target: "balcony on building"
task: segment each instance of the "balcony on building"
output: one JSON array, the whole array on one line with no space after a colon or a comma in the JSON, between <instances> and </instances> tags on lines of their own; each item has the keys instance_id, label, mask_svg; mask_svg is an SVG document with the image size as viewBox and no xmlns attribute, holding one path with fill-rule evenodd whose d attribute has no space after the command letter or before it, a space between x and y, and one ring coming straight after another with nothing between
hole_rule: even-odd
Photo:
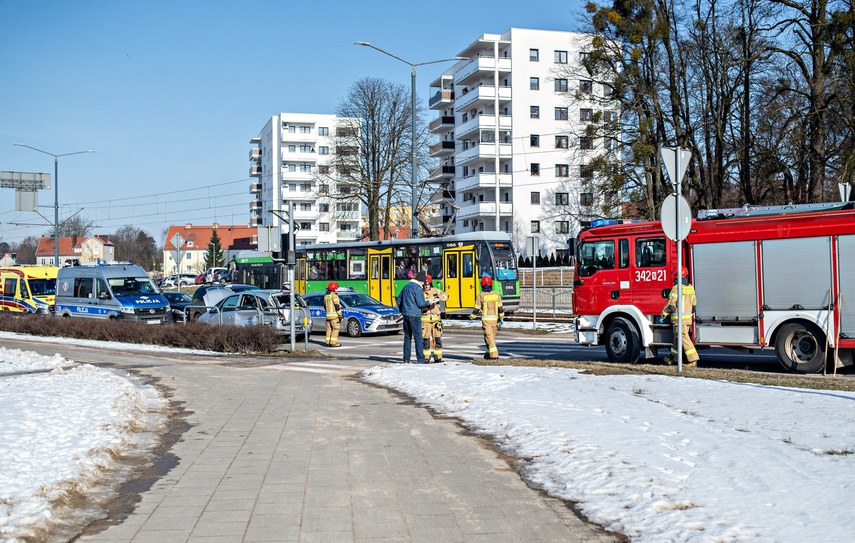
<instances>
[{"instance_id":1,"label":"balcony on building","mask_svg":"<svg viewBox=\"0 0 855 543\"><path fill-rule=\"evenodd\" d=\"M318 155L314 146L312 146L310 150L300 150L298 146L294 152L289 151L288 147L283 147L281 150L282 162L299 163L315 163L318 159Z\"/></svg>"},{"instance_id":2,"label":"balcony on building","mask_svg":"<svg viewBox=\"0 0 855 543\"><path fill-rule=\"evenodd\" d=\"M252 165L250 168L249 172L249 176L252 177L261 177L262 175L262 167L259 165Z\"/></svg>"},{"instance_id":3,"label":"balcony on building","mask_svg":"<svg viewBox=\"0 0 855 543\"><path fill-rule=\"evenodd\" d=\"M256 227L261 226L262 221L260 217L252 217L249 222L249 226L252 227Z\"/></svg>"},{"instance_id":4,"label":"balcony on building","mask_svg":"<svg viewBox=\"0 0 855 543\"><path fill-rule=\"evenodd\" d=\"M249 203L250 211L252 212L256 211L260 211L262 208L262 202L258 201L253 201Z\"/></svg>"},{"instance_id":5,"label":"balcony on building","mask_svg":"<svg viewBox=\"0 0 855 543\"><path fill-rule=\"evenodd\" d=\"M253 148L249 150L249 160L254 161L260 161L262 157L261 149L259 148Z\"/></svg>"},{"instance_id":6,"label":"balcony on building","mask_svg":"<svg viewBox=\"0 0 855 543\"><path fill-rule=\"evenodd\" d=\"M430 86L432 94L429 100L429 109L443 109L452 103L455 98L455 94L453 84L453 76L449 74L443 74L433 81Z\"/></svg>"},{"instance_id":7,"label":"balcony on building","mask_svg":"<svg viewBox=\"0 0 855 543\"><path fill-rule=\"evenodd\" d=\"M483 201L485 202L477 202L473 204L464 206L458 211L457 220L465 219L469 219L482 216L487 217L494 217L496 213L496 202ZM508 202L501 202L499 206L499 212L500 216L511 216L513 211L512 203Z\"/></svg>"},{"instance_id":8,"label":"balcony on building","mask_svg":"<svg viewBox=\"0 0 855 543\"><path fill-rule=\"evenodd\" d=\"M443 115L438 117L431 121L429 125L429 129L432 133L436 133L441 134L450 130L454 130L455 120L454 116Z\"/></svg>"},{"instance_id":9,"label":"balcony on building","mask_svg":"<svg viewBox=\"0 0 855 543\"><path fill-rule=\"evenodd\" d=\"M456 165L460 166L476 160L496 159L496 145L492 142L473 146L471 148L461 152L455 156ZM501 143L498 145L499 151L499 158L512 158L512 145L509 143Z\"/></svg>"},{"instance_id":10,"label":"balcony on building","mask_svg":"<svg viewBox=\"0 0 855 543\"><path fill-rule=\"evenodd\" d=\"M455 141L441 141L429 147L429 152L431 157L439 157L448 156L454 153L455 147Z\"/></svg>"},{"instance_id":11,"label":"balcony on building","mask_svg":"<svg viewBox=\"0 0 855 543\"><path fill-rule=\"evenodd\" d=\"M456 187L457 191L461 192L471 190L495 188L497 177L495 172L481 172L457 180ZM499 186L503 188L509 188L513 185L511 173L499 173L498 178Z\"/></svg>"},{"instance_id":12,"label":"balcony on building","mask_svg":"<svg viewBox=\"0 0 855 543\"><path fill-rule=\"evenodd\" d=\"M249 189L250 194L257 195L261 194L262 188L262 187L261 183L254 183L250 184L250 191Z\"/></svg>"},{"instance_id":13,"label":"balcony on building","mask_svg":"<svg viewBox=\"0 0 855 543\"><path fill-rule=\"evenodd\" d=\"M500 57L497 62L496 58L490 55L482 54L480 57L474 58L459 69L455 75L454 85L458 89L457 98L458 101L463 99L466 93L465 90L461 91L459 89L470 85L489 74L493 74L498 67L499 74L510 74L511 70L511 59L506 57Z\"/></svg>"},{"instance_id":14,"label":"balcony on building","mask_svg":"<svg viewBox=\"0 0 855 543\"><path fill-rule=\"evenodd\" d=\"M455 132L455 139L465 139L474 132L483 129L491 129L495 130L496 124L496 117L493 113L477 114L460 125ZM506 130L510 131L512 127L512 116L508 115L499 115L499 126L500 130Z\"/></svg>"},{"instance_id":15,"label":"balcony on building","mask_svg":"<svg viewBox=\"0 0 855 543\"><path fill-rule=\"evenodd\" d=\"M455 166L451 165L443 165L433 169L430 173L428 179L429 182L436 182L444 179L448 179L452 178L455 174Z\"/></svg>"},{"instance_id":16,"label":"balcony on building","mask_svg":"<svg viewBox=\"0 0 855 543\"><path fill-rule=\"evenodd\" d=\"M454 107L456 112L464 111L468 108L476 108L494 104L497 97L496 92L496 87L491 84L479 84L460 97L455 103ZM512 97L512 91L510 86L500 86L498 94L499 103L501 104L510 102Z\"/></svg>"}]
</instances>

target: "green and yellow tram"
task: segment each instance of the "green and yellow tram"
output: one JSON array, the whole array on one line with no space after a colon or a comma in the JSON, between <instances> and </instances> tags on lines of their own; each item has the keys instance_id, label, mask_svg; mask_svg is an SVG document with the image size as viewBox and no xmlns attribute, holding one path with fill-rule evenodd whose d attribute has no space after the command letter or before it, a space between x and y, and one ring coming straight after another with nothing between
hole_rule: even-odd
<instances>
[{"instance_id":1,"label":"green and yellow tram","mask_svg":"<svg viewBox=\"0 0 855 543\"><path fill-rule=\"evenodd\" d=\"M323 291L331 280L342 286L365 293L387 305L395 305L395 298L406 283L420 271L424 271L434 279L434 286L447 292L446 313L470 313L480 289L480 278L486 275L494 280L493 288L502 294L505 312L513 312L519 305L519 284L514 253L509 235L502 232L474 232L446 237L304 245L297 247L297 265L294 288L300 293Z\"/></svg>"}]
</instances>

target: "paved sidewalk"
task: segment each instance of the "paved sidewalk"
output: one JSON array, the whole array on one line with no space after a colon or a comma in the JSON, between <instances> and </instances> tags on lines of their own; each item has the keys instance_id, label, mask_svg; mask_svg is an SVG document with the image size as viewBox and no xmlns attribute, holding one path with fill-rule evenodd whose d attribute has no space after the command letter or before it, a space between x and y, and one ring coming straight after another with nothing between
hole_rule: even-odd
<instances>
[{"instance_id":1,"label":"paved sidewalk","mask_svg":"<svg viewBox=\"0 0 855 543\"><path fill-rule=\"evenodd\" d=\"M434 418L429 412L388 391L362 383L353 376L363 367L374 365L366 360L347 370L338 361L329 368L336 373L322 373L324 363L255 367L232 367L207 361L178 361L133 354L117 367L139 371L171 390L173 400L183 404L188 429L169 451L179 462L141 495L132 513L121 519L95 524L75 541L87 542L366 542L608 542L618 540L598 527L580 521L565 504L529 489L504 459L477 438L466 434L453 420Z\"/></svg>"}]
</instances>

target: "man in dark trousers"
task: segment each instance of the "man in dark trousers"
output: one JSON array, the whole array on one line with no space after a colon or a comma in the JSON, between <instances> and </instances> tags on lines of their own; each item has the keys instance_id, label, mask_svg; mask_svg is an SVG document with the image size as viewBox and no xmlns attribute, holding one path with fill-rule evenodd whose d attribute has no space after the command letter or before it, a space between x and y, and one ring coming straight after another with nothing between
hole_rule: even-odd
<instances>
[{"instance_id":1,"label":"man in dark trousers","mask_svg":"<svg viewBox=\"0 0 855 543\"><path fill-rule=\"evenodd\" d=\"M425 272L420 272L405 285L398 298L398 307L404 318L403 324L404 332L403 363L411 363L412 348L411 341L415 341L415 350L417 362L421 364L427 363L423 352L423 342L421 326L422 309L431 306L435 301L426 299L423 286L426 280Z\"/></svg>"}]
</instances>

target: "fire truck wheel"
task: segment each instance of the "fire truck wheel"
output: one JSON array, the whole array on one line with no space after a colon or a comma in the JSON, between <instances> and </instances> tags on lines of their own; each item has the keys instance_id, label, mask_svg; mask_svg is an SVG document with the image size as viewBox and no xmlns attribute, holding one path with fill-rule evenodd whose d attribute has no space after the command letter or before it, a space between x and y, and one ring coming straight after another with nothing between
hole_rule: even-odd
<instances>
[{"instance_id":1,"label":"fire truck wheel","mask_svg":"<svg viewBox=\"0 0 855 543\"><path fill-rule=\"evenodd\" d=\"M785 325L778 331L775 348L779 361L788 371L796 373L815 373L821 370L825 365L824 338L823 334L815 325L808 323L790 323Z\"/></svg>"},{"instance_id":2,"label":"fire truck wheel","mask_svg":"<svg viewBox=\"0 0 855 543\"><path fill-rule=\"evenodd\" d=\"M615 318L610 324L607 330L605 347L607 355L610 361L618 363L627 363L632 364L636 363L640 355L640 343L639 334L634 325L629 321L623 318Z\"/></svg>"}]
</instances>

